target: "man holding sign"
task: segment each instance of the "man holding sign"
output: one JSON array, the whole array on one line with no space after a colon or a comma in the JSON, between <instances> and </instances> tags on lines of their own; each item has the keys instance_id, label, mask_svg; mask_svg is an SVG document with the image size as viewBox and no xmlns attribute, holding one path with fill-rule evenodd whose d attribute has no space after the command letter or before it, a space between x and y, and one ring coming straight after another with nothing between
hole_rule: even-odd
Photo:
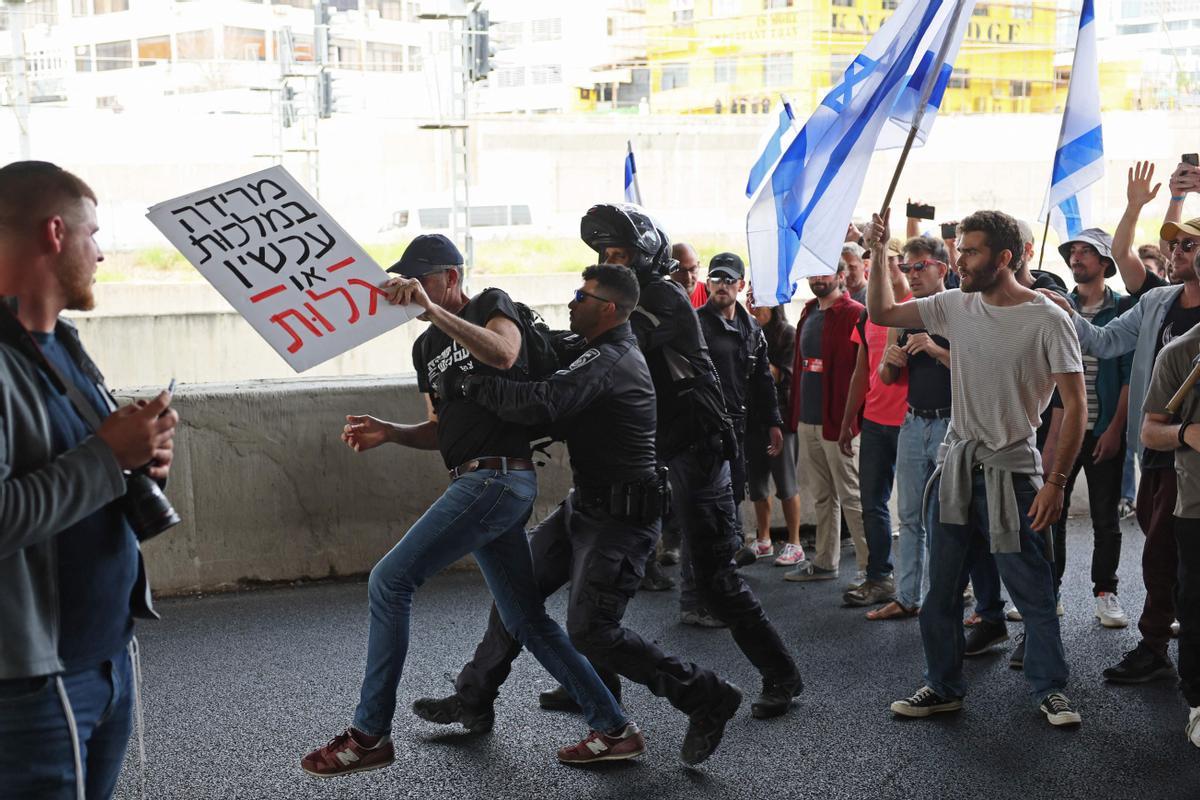
<instances>
[{"instance_id":1,"label":"man holding sign","mask_svg":"<svg viewBox=\"0 0 1200 800\"><path fill-rule=\"evenodd\" d=\"M632 758L645 751L644 740L587 661L574 649L561 627L546 615L524 529L538 489L526 427L502 420L497 414L451 390L466 375L528 380L528 357L517 308L504 292L492 289L470 299L463 291L461 254L444 235L419 236L388 271L399 275L383 285L391 304L424 308L420 318L432 324L413 346L419 389L428 396L428 420L407 426L366 416L349 416L341 438L358 453L388 442L419 449L440 451L452 482L447 490L370 573L369 585L370 621L366 673L352 726L301 760L303 770L324 777L387 766L395 758L390 736L398 685L406 658L412 594L426 579L471 552L488 582L504 627L543 664L580 705L593 731L584 742L591 752L603 752L605 760Z\"/></svg>"}]
</instances>

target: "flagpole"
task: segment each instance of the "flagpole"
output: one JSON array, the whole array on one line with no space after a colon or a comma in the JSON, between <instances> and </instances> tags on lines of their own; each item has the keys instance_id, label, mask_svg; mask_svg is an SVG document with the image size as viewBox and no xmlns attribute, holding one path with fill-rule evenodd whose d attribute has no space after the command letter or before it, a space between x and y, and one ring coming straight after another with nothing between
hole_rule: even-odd
<instances>
[{"instance_id":1,"label":"flagpole","mask_svg":"<svg viewBox=\"0 0 1200 800\"><path fill-rule=\"evenodd\" d=\"M1047 210L1042 240L1037 267L1040 271L1042 266L1048 233L1051 212Z\"/></svg>"},{"instance_id":2,"label":"flagpole","mask_svg":"<svg viewBox=\"0 0 1200 800\"><path fill-rule=\"evenodd\" d=\"M929 100L936 85L962 11L963 0L955 0L955 6L952 12L948 28L948 34L941 43L933 65L930 70L931 76L929 83L924 89L898 163L885 197L880 213L881 217L890 206L902 172L919 129Z\"/></svg>"}]
</instances>

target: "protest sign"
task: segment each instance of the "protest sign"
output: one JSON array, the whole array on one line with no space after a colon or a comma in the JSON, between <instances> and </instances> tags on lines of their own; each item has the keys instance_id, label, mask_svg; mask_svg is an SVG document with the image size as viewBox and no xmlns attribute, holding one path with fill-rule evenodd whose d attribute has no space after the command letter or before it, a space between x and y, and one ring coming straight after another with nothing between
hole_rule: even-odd
<instances>
[{"instance_id":1,"label":"protest sign","mask_svg":"<svg viewBox=\"0 0 1200 800\"><path fill-rule=\"evenodd\" d=\"M146 216L256 330L297 372L302 372L394 328L422 312L420 308L390 306L380 285L389 277L346 232L283 167L277 166L155 205Z\"/></svg>"}]
</instances>

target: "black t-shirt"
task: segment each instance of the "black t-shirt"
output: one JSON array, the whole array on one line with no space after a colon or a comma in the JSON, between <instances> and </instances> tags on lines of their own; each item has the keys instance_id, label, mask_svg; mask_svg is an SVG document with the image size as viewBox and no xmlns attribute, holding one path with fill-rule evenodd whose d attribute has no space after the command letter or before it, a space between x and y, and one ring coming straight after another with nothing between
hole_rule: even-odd
<instances>
[{"instance_id":1,"label":"black t-shirt","mask_svg":"<svg viewBox=\"0 0 1200 800\"><path fill-rule=\"evenodd\" d=\"M912 408L928 411L951 408L951 392L950 369L924 351L909 357L907 364L908 374L908 387L907 402ZM910 335L927 332L922 329L905 329L896 343L903 348ZM944 337L933 335L932 339L938 346L949 349L950 344Z\"/></svg>"},{"instance_id":2,"label":"black t-shirt","mask_svg":"<svg viewBox=\"0 0 1200 800\"><path fill-rule=\"evenodd\" d=\"M1200 307L1190 308L1183 308L1181 301L1184 294L1180 293L1169 309L1159 330L1155 344L1155 361L1164 347L1174 339L1184 334L1200 323ZM1160 451L1144 448L1142 462L1142 469L1174 468L1174 453L1169 451Z\"/></svg>"},{"instance_id":3,"label":"black t-shirt","mask_svg":"<svg viewBox=\"0 0 1200 800\"><path fill-rule=\"evenodd\" d=\"M818 425L823 425L823 385L822 381L824 366L821 360L825 311L817 305L802 322L798 335L800 342L802 362L802 371L800 377L801 402L800 407L800 423Z\"/></svg>"},{"instance_id":4,"label":"black t-shirt","mask_svg":"<svg viewBox=\"0 0 1200 800\"><path fill-rule=\"evenodd\" d=\"M468 374L492 375L517 380L527 380L527 352L524 342L516 364L510 370L499 370L476 362L467 350L433 324L414 342L413 361L417 374L419 391L430 395L438 420L438 446L448 469L475 458L499 456L515 458L530 458L529 430L523 426L504 422L480 405L461 399L446 400L438 396L435 389L439 377L448 369L458 369ZM497 289L489 289L472 299L459 313L460 318L481 328L495 316L503 316L520 325L518 311L506 293Z\"/></svg>"}]
</instances>

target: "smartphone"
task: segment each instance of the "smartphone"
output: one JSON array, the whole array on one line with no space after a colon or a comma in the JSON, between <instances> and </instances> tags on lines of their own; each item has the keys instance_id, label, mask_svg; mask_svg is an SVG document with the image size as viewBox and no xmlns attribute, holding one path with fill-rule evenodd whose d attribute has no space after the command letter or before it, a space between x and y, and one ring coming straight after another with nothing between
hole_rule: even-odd
<instances>
[{"instance_id":1,"label":"smartphone","mask_svg":"<svg viewBox=\"0 0 1200 800\"><path fill-rule=\"evenodd\" d=\"M912 218L932 220L935 218L935 210L933 205L925 205L917 203L907 203L907 217Z\"/></svg>"},{"instance_id":2,"label":"smartphone","mask_svg":"<svg viewBox=\"0 0 1200 800\"><path fill-rule=\"evenodd\" d=\"M1186 153L1188 154L1183 154L1181 158L1182 162L1193 166L1200 167L1200 154L1194 153Z\"/></svg>"},{"instance_id":3,"label":"smartphone","mask_svg":"<svg viewBox=\"0 0 1200 800\"><path fill-rule=\"evenodd\" d=\"M944 240L956 239L957 235L957 223L941 223L941 238Z\"/></svg>"},{"instance_id":4,"label":"smartphone","mask_svg":"<svg viewBox=\"0 0 1200 800\"><path fill-rule=\"evenodd\" d=\"M170 395L173 395L176 385L176 378L172 377L165 391Z\"/></svg>"}]
</instances>

